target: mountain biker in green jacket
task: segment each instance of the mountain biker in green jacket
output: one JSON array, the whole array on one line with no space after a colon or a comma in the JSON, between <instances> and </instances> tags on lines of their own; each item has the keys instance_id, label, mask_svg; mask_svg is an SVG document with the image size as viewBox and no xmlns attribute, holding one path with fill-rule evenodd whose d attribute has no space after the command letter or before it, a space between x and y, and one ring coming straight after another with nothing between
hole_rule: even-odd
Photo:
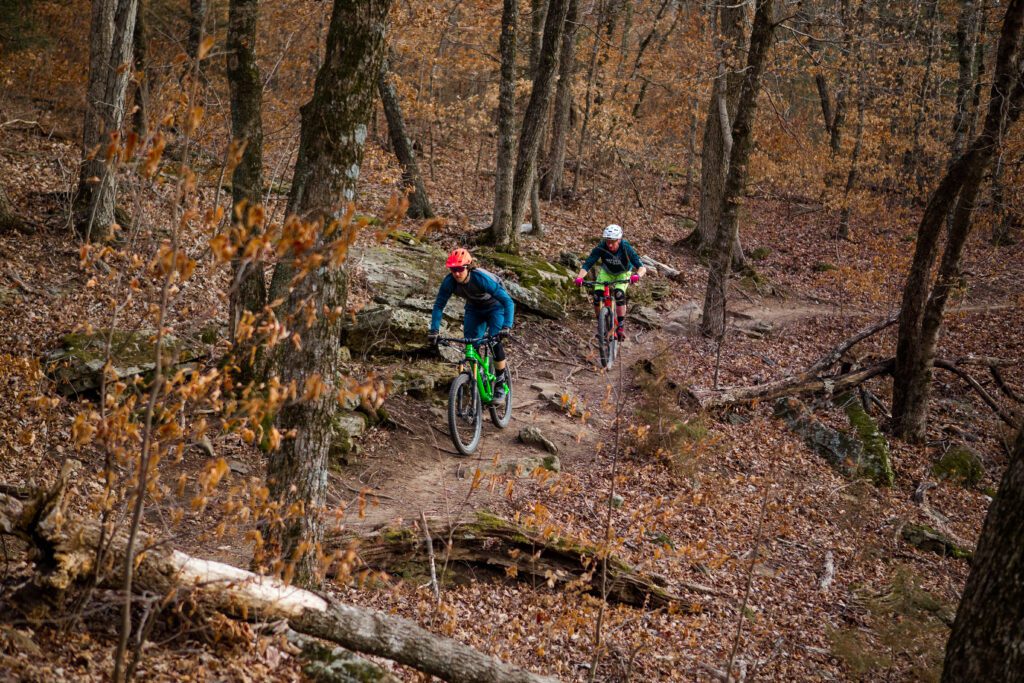
<instances>
[{"instance_id":1,"label":"mountain biker in green jacket","mask_svg":"<svg viewBox=\"0 0 1024 683\"><path fill-rule=\"evenodd\" d=\"M616 304L616 313L618 320L616 335L621 342L624 338L623 324L626 316L627 291L629 283L635 283L646 274L646 269L636 251L628 241L623 238L623 231L620 225L610 224L603 231L602 240L591 252L583 264L574 281L577 286L581 286L588 270L596 264L600 263L593 292L595 315L599 312L604 282L629 279L612 285Z\"/></svg>"}]
</instances>

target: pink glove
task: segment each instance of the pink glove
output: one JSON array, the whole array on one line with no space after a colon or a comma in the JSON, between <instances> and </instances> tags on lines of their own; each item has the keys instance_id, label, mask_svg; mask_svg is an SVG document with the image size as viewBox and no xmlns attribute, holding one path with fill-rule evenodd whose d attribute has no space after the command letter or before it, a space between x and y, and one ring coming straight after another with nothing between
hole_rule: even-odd
<instances>
[{"instance_id":1,"label":"pink glove","mask_svg":"<svg viewBox=\"0 0 1024 683\"><path fill-rule=\"evenodd\" d=\"M577 286L581 286L583 282L583 278L581 277L576 277L574 280L574 284Z\"/></svg>"},{"instance_id":2,"label":"pink glove","mask_svg":"<svg viewBox=\"0 0 1024 683\"><path fill-rule=\"evenodd\" d=\"M638 274L635 273L630 276L630 281L631 283L635 283L639 281L640 277Z\"/></svg>"}]
</instances>

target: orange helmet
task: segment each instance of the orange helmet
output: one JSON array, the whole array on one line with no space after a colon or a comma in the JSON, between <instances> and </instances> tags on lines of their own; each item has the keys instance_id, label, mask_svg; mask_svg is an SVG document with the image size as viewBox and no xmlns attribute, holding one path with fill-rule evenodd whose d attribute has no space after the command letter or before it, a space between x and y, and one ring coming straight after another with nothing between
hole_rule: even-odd
<instances>
[{"instance_id":1,"label":"orange helmet","mask_svg":"<svg viewBox=\"0 0 1024 683\"><path fill-rule=\"evenodd\" d=\"M468 250L461 248L457 248L449 254L446 263L446 267L451 268L451 267L468 266L472 261L472 257Z\"/></svg>"}]
</instances>

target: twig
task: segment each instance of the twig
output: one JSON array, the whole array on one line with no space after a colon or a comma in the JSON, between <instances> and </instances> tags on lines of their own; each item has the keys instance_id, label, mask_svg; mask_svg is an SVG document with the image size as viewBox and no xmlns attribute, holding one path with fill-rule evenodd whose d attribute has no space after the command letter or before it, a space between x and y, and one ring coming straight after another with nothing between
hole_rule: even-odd
<instances>
[{"instance_id":1,"label":"twig","mask_svg":"<svg viewBox=\"0 0 1024 683\"><path fill-rule=\"evenodd\" d=\"M770 483L765 488L758 525L755 538L755 542L747 575L747 582L744 597L740 609L736 633L726 672L726 678L731 677L734 663L738 649L744 623L745 613L752 587L755 565L759 555L759 549L762 536L763 524L766 514Z\"/></svg>"},{"instance_id":2,"label":"twig","mask_svg":"<svg viewBox=\"0 0 1024 683\"><path fill-rule=\"evenodd\" d=\"M45 298L49 298L49 293L31 286L24 282L18 274L12 268L8 267L5 271L5 273L9 279L13 281L19 288L29 294L41 296Z\"/></svg>"},{"instance_id":3,"label":"twig","mask_svg":"<svg viewBox=\"0 0 1024 683\"><path fill-rule=\"evenodd\" d=\"M1019 421L1017 417L1010 413L1006 412L984 388L968 373L951 362L941 359L935 359L933 364L936 367L944 369L953 373L965 380L979 395L986 404L1008 425L1014 428L1019 427Z\"/></svg>"},{"instance_id":4,"label":"twig","mask_svg":"<svg viewBox=\"0 0 1024 683\"><path fill-rule=\"evenodd\" d=\"M427 547L430 565L430 582L434 592L436 606L439 605L441 600L439 585L437 579L435 557L432 539L429 531L429 527L425 515L421 509L420 516Z\"/></svg>"},{"instance_id":5,"label":"twig","mask_svg":"<svg viewBox=\"0 0 1024 683\"><path fill-rule=\"evenodd\" d=\"M398 499L385 495L377 493L367 488L359 489L342 482L342 485L351 492L356 493L361 495L364 494L372 496L375 498L394 501Z\"/></svg>"}]
</instances>

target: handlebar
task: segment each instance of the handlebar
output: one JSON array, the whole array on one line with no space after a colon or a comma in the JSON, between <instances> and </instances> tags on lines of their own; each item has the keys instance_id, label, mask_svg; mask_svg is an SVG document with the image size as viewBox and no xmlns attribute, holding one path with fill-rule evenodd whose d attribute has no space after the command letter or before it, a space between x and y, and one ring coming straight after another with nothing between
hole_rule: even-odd
<instances>
[{"instance_id":1,"label":"handlebar","mask_svg":"<svg viewBox=\"0 0 1024 683\"><path fill-rule=\"evenodd\" d=\"M629 283L631 278L623 278L625 279L620 279L604 281L592 281L584 280L581 284L581 286L608 285L623 283Z\"/></svg>"},{"instance_id":2,"label":"handlebar","mask_svg":"<svg viewBox=\"0 0 1024 683\"><path fill-rule=\"evenodd\" d=\"M500 340L500 335L486 335L478 338L437 337L437 344L463 345L468 344L478 345L495 341ZM511 334L507 336L509 340L514 340Z\"/></svg>"}]
</instances>

